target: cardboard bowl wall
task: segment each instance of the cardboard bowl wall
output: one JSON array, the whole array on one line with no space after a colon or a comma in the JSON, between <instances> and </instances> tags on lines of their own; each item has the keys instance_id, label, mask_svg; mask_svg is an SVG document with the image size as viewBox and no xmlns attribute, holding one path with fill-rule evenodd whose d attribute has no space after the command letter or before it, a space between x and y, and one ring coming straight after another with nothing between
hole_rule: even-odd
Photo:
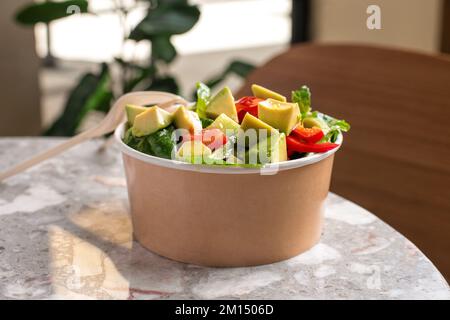
<instances>
[{"instance_id":1,"label":"cardboard bowl wall","mask_svg":"<svg viewBox=\"0 0 450 320\"><path fill-rule=\"evenodd\" d=\"M323 222L323 205L329 190L334 154L338 148L322 154L317 154L301 159L286 161L268 167L275 174L261 175L261 169L196 165L156 157L144 154L127 146L122 140L126 124L122 124L116 130L115 137L122 152L130 204L132 222L135 239L143 246L153 252L177 261L199 265L221 267L234 267L267 264L290 258L309 249L319 241ZM337 142L342 144L342 135Z\"/></svg>"}]
</instances>

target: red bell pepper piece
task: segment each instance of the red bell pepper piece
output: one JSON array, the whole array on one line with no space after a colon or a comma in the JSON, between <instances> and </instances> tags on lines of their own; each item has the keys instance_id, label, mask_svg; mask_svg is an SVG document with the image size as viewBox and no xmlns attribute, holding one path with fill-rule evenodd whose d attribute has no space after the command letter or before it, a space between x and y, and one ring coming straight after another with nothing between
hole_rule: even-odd
<instances>
[{"instance_id":1,"label":"red bell pepper piece","mask_svg":"<svg viewBox=\"0 0 450 320\"><path fill-rule=\"evenodd\" d=\"M238 115L239 123L241 123L244 117L247 112L256 117L258 117L258 103L264 100L253 96L245 96L238 100L235 104Z\"/></svg>"},{"instance_id":2,"label":"red bell pepper piece","mask_svg":"<svg viewBox=\"0 0 450 320\"><path fill-rule=\"evenodd\" d=\"M305 128L302 126L297 126L290 134L301 140L309 144L314 144L321 140L323 138L324 134L321 128L317 127L309 128Z\"/></svg>"},{"instance_id":3,"label":"red bell pepper piece","mask_svg":"<svg viewBox=\"0 0 450 320\"><path fill-rule=\"evenodd\" d=\"M325 143L313 144L309 144L302 142L291 136L288 136L286 139L288 152L297 152L301 153L308 152L321 153L326 152L335 148L339 146L338 144L326 142Z\"/></svg>"},{"instance_id":4,"label":"red bell pepper piece","mask_svg":"<svg viewBox=\"0 0 450 320\"><path fill-rule=\"evenodd\" d=\"M297 154L296 153L295 151L288 149L287 150L287 155L289 159L291 159L293 155Z\"/></svg>"},{"instance_id":5,"label":"red bell pepper piece","mask_svg":"<svg viewBox=\"0 0 450 320\"><path fill-rule=\"evenodd\" d=\"M183 141L201 140L203 144L214 150L226 144L228 140L227 136L220 130L218 129L203 129L201 133L195 134L196 135L191 134L183 136Z\"/></svg>"}]
</instances>

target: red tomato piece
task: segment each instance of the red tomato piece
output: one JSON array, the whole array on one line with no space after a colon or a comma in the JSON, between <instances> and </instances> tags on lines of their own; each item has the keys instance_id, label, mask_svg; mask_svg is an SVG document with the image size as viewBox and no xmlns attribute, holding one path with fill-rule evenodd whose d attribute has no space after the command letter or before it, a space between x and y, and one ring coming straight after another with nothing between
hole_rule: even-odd
<instances>
[{"instance_id":1,"label":"red tomato piece","mask_svg":"<svg viewBox=\"0 0 450 320\"><path fill-rule=\"evenodd\" d=\"M213 150L218 148L222 146L228 142L228 138L221 130L217 129L203 129L201 133L194 134L189 134L182 137L183 142L195 140L193 141L200 141L211 149Z\"/></svg>"}]
</instances>

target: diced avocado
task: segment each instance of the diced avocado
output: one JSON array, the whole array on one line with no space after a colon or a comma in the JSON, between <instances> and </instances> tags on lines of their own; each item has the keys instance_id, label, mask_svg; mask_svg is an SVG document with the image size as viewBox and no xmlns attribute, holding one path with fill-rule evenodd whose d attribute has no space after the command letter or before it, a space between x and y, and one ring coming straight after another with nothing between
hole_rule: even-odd
<instances>
[{"instance_id":1,"label":"diced avocado","mask_svg":"<svg viewBox=\"0 0 450 320\"><path fill-rule=\"evenodd\" d=\"M204 162L205 158L210 157L212 153L210 149L199 140L193 140L191 141L184 142L177 152L177 157L179 160L191 163L200 164Z\"/></svg>"},{"instance_id":2,"label":"diced avocado","mask_svg":"<svg viewBox=\"0 0 450 320\"><path fill-rule=\"evenodd\" d=\"M234 98L231 91L228 87L225 87L213 97L209 103L206 108L206 115L211 118L214 119L218 117L222 114L226 114L229 117L236 122L238 122L237 112L235 105Z\"/></svg>"},{"instance_id":3,"label":"diced avocado","mask_svg":"<svg viewBox=\"0 0 450 320\"><path fill-rule=\"evenodd\" d=\"M188 110L188 113L193 120L194 126L194 133L201 132L203 128L202 122L199 117L197 113L194 111Z\"/></svg>"},{"instance_id":4,"label":"diced avocado","mask_svg":"<svg viewBox=\"0 0 450 320\"><path fill-rule=\"evenodd\" d=\"M245 163L250 164L257 164L274 163L288 160L287 159L287 154L286 137L284 133L280 133L282 134L275 136L271 136L250 147L245 154Z\"/></svg>"},{"instance_id":5,"label":"diced avocado","mask_svg":"<svg viewBox=\"0 0 450 320\"><path fill-rule=\"evenodd\" d=\"M170 113L156 106L149 108L145 111L136 116L132 129L133 135L137 137L145 136L153 133L168 126L172 123L173 119L173 115Z\"/></svg>"},{"instance_id":6,"label":"diced avocado","mask_svg":"<svg viewBox=\"0 0 450 320\"><path fill-rule=\"evenodd\" d=\"M270 98L263 101L258 104L258 118L263 121L282 132L283 132L289 135L292 130L298 122L300 114L299 107L297 103L293 103L281 102Z\"/></svg>"},{"instance_id":7,"label":"diced avocado","mask_svg":"<svg viewBox=\"0 0 450 320\"><path fill-rule=\"evenodd\" d=\"M246 113L241 124L241 129L245 131L249 129L266 129L269 133L275 131L277 131L273 127L257 118L249 113Z\"/></svg>"},{"instance_id":8,"label":"diced avocado","mask_svg":"<svg viewBox=\"0 0 450 320\"><path fill-rule=\"evenodd\" d=\"M134 105L129 104L125 106L126 113L128 122L130 126L133 126L136 116L147 110L149 108L145 107L136 105Z\"/></svg>"},{"instance_id":9,"label":"diced avocado","mask_svg":"<svg viewBox=\"0 0 450 320\"><path fill-rule=\"evenodd\" d=\"M287 150L286 139L286 135L282 133L278 138L276 142L272 148L271 149L270 158L272 163L278 162L287 161Z\"/></svg>"},{"instance_id":10,"label":"diced avocado","mask_svg":"<svg viewBox=\"0 0 450 320\"><path fill-rule=\"evenodd\" d=\"M200 132L202 129L202 124L197 114L197 113L190 111L184 106L179 106L175 112L174 111L173 117L176 128L189 130L192 133Z\"/></svg>"},{"instance_id":11,"label":"diced avocado","mask_svg":"<svg viewBox=\"0 0 450 320\"><path fill-rule=\"evenodd\" d=\"M307 117L302 120L302 125L306 128L318 127L321 128L325 135L329 130L329 128L325 121L319 118L309 117Z\"/></svg>"},{"instance_id":12,"label":"diced avocado","mask_svg":"<svg viewBox=\"0 0 450 320\"><path fill-rule=\"evenodd\" d=\"M264 139L268 136L279 135L278 130L272 127L268 124L262 121L249 113L246 113L242 121L241 126L241 130L239 130L237 142L238 144L238 148L241 149L244 147L250 147L259 140ZM256 129L254 134L248 129ZM254 136L257 140L255 141ZM260 130L266 130L264 131Z\"/></svg>"},{"instance_id":13,"label":"diced avocado","mask_svg":"<svg viewBox=\"0 0 450 320\"><path fill-rule=\"evenodd\" d=\"M240 125L225 114L223 113L217 117L211 125L206 128L209 129L213 129L213 128L221 130L222 132L228 136L236 134L240 127Z\"/></svg>"},{"instance_id":14,"label":"diced avocado","mask_svg":"<svg viewBox=\"0 0 450 320\"><path fill-rule=\"evenodd\" d=\"M286 97L280 94L263 87L259 85L253 84L251 88L253 95L259 98L263 99L267 99L271 98L278 101L285 102L287 101Z\"/></svg>"}]
</instances>

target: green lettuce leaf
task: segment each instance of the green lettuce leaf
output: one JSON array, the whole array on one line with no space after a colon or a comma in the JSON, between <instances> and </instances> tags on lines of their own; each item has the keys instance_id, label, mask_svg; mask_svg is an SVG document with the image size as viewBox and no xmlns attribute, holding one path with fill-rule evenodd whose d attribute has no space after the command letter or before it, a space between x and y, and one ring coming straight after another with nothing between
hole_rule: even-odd
<instances>
[{"instance_id":1,"label":"green lettuce leaf","mask_svg":"<svg viewBox=\"0 0 450 320\"><path fill-rule=\"evenodd\" d=\"M175 129L172 125L168 127L160 130L154 133L147 136L147 141L154 155L162 158L171 159L172 154L172 150L175 148L176 144L175 138L173 134Z\"/></svg>"},{"instance_id":2,"label":"green lettuce leaf","mask_svg":"<svg viewBox=\"0 0 450 320\"><path fill-rule=\"evenodd\" d=\"M337 138L341 132L347 132L349 131L351 127L349 123L344 120L339 120L327 115L322 115L322 118L327 124L330 128L329 132L325 135L324 139L327 141L331 142L335 142Z\"/></svg>"},{"instance_id":3,"label":"green lettuce leaf","mask_svg":"<svg viewBox=\"0 0 450 320\"><path fill-rule=\"evenodd\" d=\"M211 97L211 91L209 87L204 84L200 82L199 81L196 85L197 91L197 96L196 111L200 119L207 119L206 112L206 108L208 104Z\"/></svg>"},{"instance_id":4,"label":"green lettuce leaf","mask_svg":"<svg viewBox=\"0 0 450 320\"><path fill-rule=\"evenodd\" d=\"M132 135L131 128L127 130L123 140L125 144L126 144L132 148L143 153L163 158L171 159L172 154L172 150L176 147L176 142L173 133L175 129L173 126L169 126L154 133L146 136L140 137L136 137Z\"/></svg>"},{"instance_id":5,"label":"green lettuce leaf","mask_svg":"<svg viewBox=\"0 0 450 320\"><path fill-rule=\"evenodd\" d=\"M205 128L211 125L214 121L214 120L207 118L200 118L200 120L202 124L202 128Z\"/></svg>"},{"instance_id":6,"label":"green lettuce leaf","mask_svg":"<svg viewBox=\"0 0 450 320\"><path fill-rule=\"evenodd\" d=\"M134 149L143 153L153 155L153 151L147 141L146 137L135 137L132 133L132 128L129 128L126 132L123 140L125 144Z\"/></svg>"},{"instance_id":7,"label":"green lettuce leaf","mask_svg":"<svg viewBox=\"0 0 450 320\"><path fill-rule=\"evenodd\" d=\"M292 91L292 95L291 99L293 103L294 102L298 103L302 116L310 112L311 108L311 93L309 88L305 85L304 84L301 88L295 91Z\"/></svg>"}]
</instances>

